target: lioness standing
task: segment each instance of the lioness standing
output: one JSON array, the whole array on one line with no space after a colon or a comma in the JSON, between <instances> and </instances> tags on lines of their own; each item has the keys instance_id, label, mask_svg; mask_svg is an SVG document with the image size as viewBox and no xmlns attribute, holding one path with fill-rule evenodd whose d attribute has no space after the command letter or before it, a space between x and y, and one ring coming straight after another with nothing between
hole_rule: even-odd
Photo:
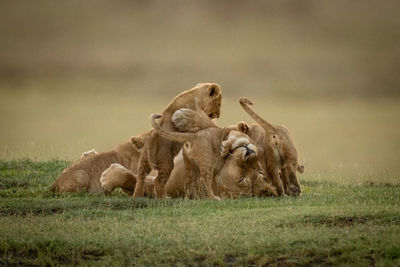
<instances>
[{"instance_id":1,"label":"lioness standing","mask_svg":"<svg viewBox=\"0 0 400 267\"><path fill-rule=\"evenodd\" d=\"M164 186L167 181L174 166L173 160L180 150L182 145L179 143L168 140L162 137L156 132L153 129L150 134L149 140L145 143L140 156L138 164L138 178L133 197L142 197L144 194L144 181L146 177L152 169L158 170L158 174L155 180L154 185L156 196L160 198L163 196L163 190ZM177 130L171 122L171 118L175 111L182 108L186 108L205 113L210 119L219 117L221 105L221 89L219 85L215 83L199 83L193 88L183 92L174 98L162 113L162 118L159 123L160 127L168 131L176 132Z\"/></svg>"}]
</instances>

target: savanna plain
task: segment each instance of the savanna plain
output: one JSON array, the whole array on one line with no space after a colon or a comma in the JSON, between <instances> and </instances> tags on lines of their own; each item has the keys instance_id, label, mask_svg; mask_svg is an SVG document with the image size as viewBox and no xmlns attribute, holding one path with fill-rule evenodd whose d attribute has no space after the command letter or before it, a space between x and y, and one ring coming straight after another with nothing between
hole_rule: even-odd
<instances>
[{"instance_id":1,"label":"savanna plain","mask_svg":"<svg viewBox=\"0 0 400 267\"><path fill-rule=\"evenodd\" d=\"M319 3L306 1L294 9L291 1L278 3L255 1L243 8L235 1L216 4L211 1L182 3L157 1L110 4L106 1L54 4L52 0L39 3L4 1L0 10L0 29L2 36L0 47L0 265L269 265L273 266L312 265L400 266L400 109L399 78L396 68L400 53L398 28L400 21L395 14L397 1L388 1L386 6L372 2L361 6L343 1ZM48 188L63 169L79 158L82 152L93 149L104 151L150 128L149 116L162 110L174 96L198 83L209 81L221 84L223 97L220 126L233 124L241 120L251 123L252 119L241 109L237 99L242 96L253 99L255 111L271 123L288 126L299 153L299 161L305 165L305 173L299 175L303 190L301 197L261 198L243 198L219 201L201 200L131 198L118 189L108 196L97 196L81 193L53 195Z\"/></svg>"}]
</instances>

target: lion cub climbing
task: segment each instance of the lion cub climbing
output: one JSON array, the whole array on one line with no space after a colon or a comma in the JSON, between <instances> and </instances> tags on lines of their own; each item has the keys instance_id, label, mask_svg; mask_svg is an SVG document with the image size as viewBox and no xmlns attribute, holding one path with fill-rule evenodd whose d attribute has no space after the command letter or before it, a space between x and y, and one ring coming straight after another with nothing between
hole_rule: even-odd
<instances>
[{"instance_id":1,"label":"lion cub climbing","mask_svg":"<svg viewBox=\"0 0 400 267\"><path fill-rule=\"evenodd\" d=\"M178 142L172 141L165 138L155 131L151 131L149 139L144 145L142 149L138 164L138 177L134 192L133 197L140 197L144 195L144 183L145 177L149 174L152 169L158 170L158 174L154 182L154 186L157 197L163 197L163 188L169 177L174 166L173 160L181 148L182 145ZM181 108L189 108L200 112L204 112L209 118L218 118L220 114L221 100L221 89L219 85L215 83L200 83L193 88L183 92L174 98L162 113L162 118L159 123L159 128L169 132L176 132L177 130L171 122L171 118L175 111Z\"/></svg>"}]
</instances>

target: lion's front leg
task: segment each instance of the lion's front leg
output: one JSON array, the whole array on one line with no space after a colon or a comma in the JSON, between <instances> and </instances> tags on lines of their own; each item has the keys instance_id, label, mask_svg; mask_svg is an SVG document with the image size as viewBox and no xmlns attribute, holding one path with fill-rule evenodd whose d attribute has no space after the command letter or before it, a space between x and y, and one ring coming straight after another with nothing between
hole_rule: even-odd
<instances>
[{"instance_id":1,"label":"lion's front leg","mask_svg":"<svg viewBox=\"0 0 400 267\"><path fill-rule=\"evenodd\" d=\"M183 153L183 157L185 172L185 183L184 187L185 193L185 198L195 198L196 191L194 187L194 181L193 168L192 164L190 160L187 156L186 153Z\"/></svg>"},{"instance_id":2,"label":"lion's front leg","mask_svg":"<svg viewBox=\"0 0 400 267\"><path fill-rule=\"evenodd\" d=\"M143 156L141 156L139 160L138 167L138 171L137 180L135 188L133 195L133 197L143 197L144 195L144 181L147 175L150 173L151 169L148 162L147 158Z\"/></svg>"},{"instance_id":3,"label":"lion's front leg","mask_svg":"<svg viewBox=\"0 0 400 267\"><path fill-rule=\"evenodd\" d=\"M173 158L168 158L163 161L164 162L159 162L158 169L158 174L154 181L154 186L155 194L157 198L163 198L165 194L164 189L165 185L167 182L169 178L173 168L174 167Z\"/></svg>"}]
</instances>

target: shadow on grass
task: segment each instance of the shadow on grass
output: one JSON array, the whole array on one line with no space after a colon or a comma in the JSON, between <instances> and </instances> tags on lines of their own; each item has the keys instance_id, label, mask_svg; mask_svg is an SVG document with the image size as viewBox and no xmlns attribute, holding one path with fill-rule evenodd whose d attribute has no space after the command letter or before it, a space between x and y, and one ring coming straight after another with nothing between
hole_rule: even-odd
<instances>
[{"instance_id":1,"label":"shadow on grass","mask_svg":"<svg viewBox=\"0 0 400 267\"><path fill-rule=\"evenodd\" d=\"M17 242L7 241L7 243L0 244L0 265L4 266L13 265L44 265L48 266L56 264L77 264L83 261L97 261L101 259L112 252L109 248L104 248L97 244L82 246L67 243L63 241L53 240L31 240L33 241L28 243L24 242L20 243Z\"/></svg>"},{"instance_id":2,"label":"shadow on grass","mask_svg":"<svg viewBox=\"0 0 400 267\"><path fill-rule=\"evenodd\" d=\"M170 200L159 200L140 198L133 199L131 198L78 198L49 199L38 199L34 200L30 199L19 199L17 202L12 199L3 199L2 203L0 203L0 215L3 216L17 215L21 216L30 215L36 215L40 216L51 215L59 213L63 213L68 211L87 210L133 210L148 207L164 207L173 205L174 201Z\"/></svg>"}]
</instances>

